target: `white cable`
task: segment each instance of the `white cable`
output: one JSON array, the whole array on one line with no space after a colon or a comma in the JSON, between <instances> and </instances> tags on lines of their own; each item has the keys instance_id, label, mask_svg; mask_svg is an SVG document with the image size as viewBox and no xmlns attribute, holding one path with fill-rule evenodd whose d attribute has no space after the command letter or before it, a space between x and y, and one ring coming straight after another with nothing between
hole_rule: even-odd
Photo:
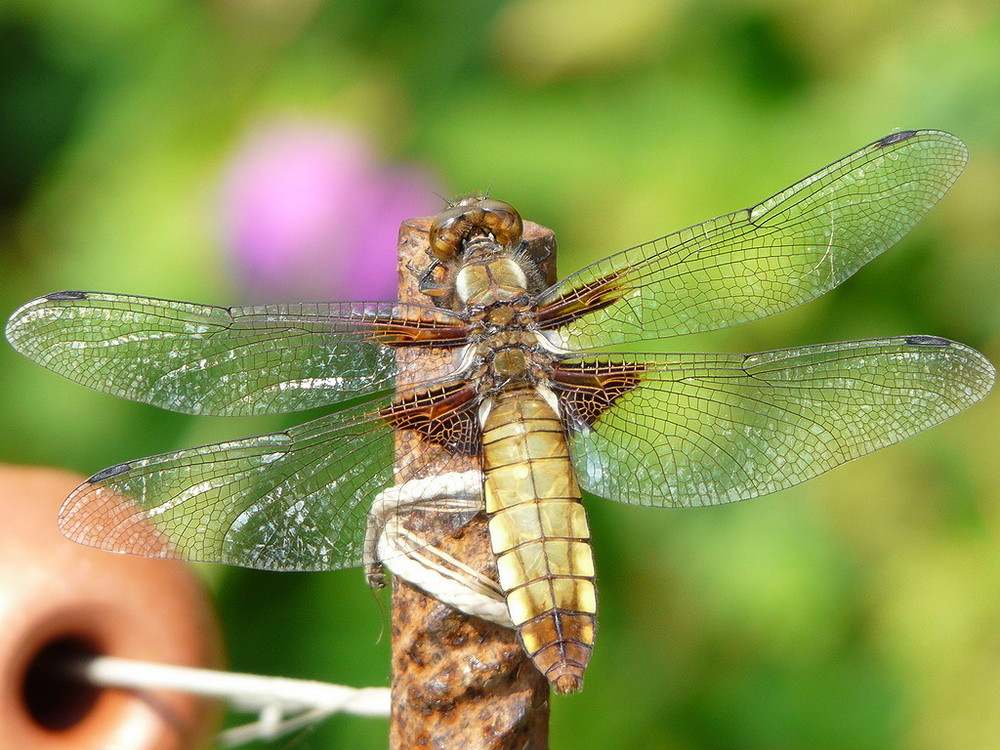
<instances>
[{"instance_id":1,"label":"white cable","mask_svg":"<svg viewBox=\"0 0 1000 750\"><path fill-rule=\"evenodd\" d=\"M232 746L257 739L272 739L339 712L368 716L388 717L390 709L390 692L388 688L356 688L320 682L160 664L108 656L90 656L71 659L68 665L72 675L94 686L149 690L154 689L174 690L223 700L237 710L259 712L260 718L257 722L225 731L219 737L220 746Z\"/></svg>"},{"instance_id":2,"label":"white cable","mask_svg":"<svg viewBox=\"0 0 1000 750\"><path fill-rule=\"evenodd\" d=\"M409 582L440 601L460 611L509 628L513 626L504 596L498 585L441 550L427 544L400 524L389 521L379 539L378 550L385 566L395 575Z\"/></svg>"},{"instance_id":3,"label":"white cable","mask_svg":"<svg viewBox=\"0 0 1000 750\"><path fill-rule=\"evenodd\" d=\"M415 479L387 488L378 494L373 502L366 540L366 565L378 560L396 576L416 586L435 598L461 611L508 628L513 626L503 591L498 584L422 539L403 524L399 513L416 510L443 513L473 514L483 510L482 475L479 471L445 473L428 478Z\"/></svg>"}]
</instances>

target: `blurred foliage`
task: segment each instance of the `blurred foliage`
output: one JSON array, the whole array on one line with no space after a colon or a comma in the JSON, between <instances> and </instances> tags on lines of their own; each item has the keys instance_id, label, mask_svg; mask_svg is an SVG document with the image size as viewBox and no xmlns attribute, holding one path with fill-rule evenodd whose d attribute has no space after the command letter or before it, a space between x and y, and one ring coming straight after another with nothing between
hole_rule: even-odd
<instances>
[{"instance_id":1,"label":"blurred foliage","mask_svg":"<svg viewBox=\"0 0 1000 750\"><path fill-rule=\"evenodd\" d=\"M245 134L262 122L290 116L350 125L367 134L388 158L421 162L457 194L486 189L558 232L565 272L608 253L762 199L837 157L898 128L933 127L954 131L971 145L970 168L940 207L896 249L824 299L764 322L660 348L750 350L862 336L925 332L962 340L1000 361L1000 254L1000 7L977 0L842 0L836 3L553 0L331 3L314 0L91 0L8 0L0 8L0 306L5 316L30 297L65 288L98 289L200 301L234 302L238 296L218 249L216 215L221 174ZM602 612L596 652L582 695L554 700L552 748L779 749L994 748L1000 733L1000 485L996 478L1000 400L994 397L938 429L789 492L729 507L672 513L590 501ZM388 683L387 612L364 586L360 571L288 575L212 569L234 669L368 685ZM4 461L61 465L86 473L128 458L275 427L277 422L188 418L114 400L60 380L4 349L0 354ZM334 718L295 741L298 748L384 747L386 722Z\"/></svg>"}]
</instances>

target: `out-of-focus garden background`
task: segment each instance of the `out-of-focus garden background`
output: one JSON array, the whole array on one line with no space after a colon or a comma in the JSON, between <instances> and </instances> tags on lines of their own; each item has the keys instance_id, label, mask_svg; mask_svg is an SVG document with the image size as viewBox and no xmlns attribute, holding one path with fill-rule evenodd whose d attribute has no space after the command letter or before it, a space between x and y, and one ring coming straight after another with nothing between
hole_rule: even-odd
<instances>
[{"instance_id":1,"label":"out-of-focus garden background","mask_svg":"<svg viewBox=\"0 0 1000 750\"><path fill-rule=\"evenodd\" d=\"M217 303L392 294L395 225L409 214L436 212L446 197L485 189L558 232L562 274L619 249L760 200L823 165L892 130L926 127L949 129L970 144L971 165L940 207L896 248L825 298L784 315L692 341L658 341L655 347L743 351L868 336L926 332L965 341L1000 362L1000 6L979 0L792 2L788 1L574 0L324 3L317 0L5 0L0 10L0 305L4 318L27 299L60 289L94 289ZM554 699L552 748L789 749L996 748L1000 730L1000 398L995 396L937 429L787 492L730 507L669 512L590 501L601 610L597 647L582 695ZM210 567L205 571L221 609L233 669L364 685L389 684L388 614L357 571L282 575ZM88 474L125 459L275 428L289 420L232 420L178 416L90 392L23 360L5 345L0 353L0 461L63 466ZM293 743L297 748L383 748L386 722L335 717Z\"/></svg>"}]
</instances>

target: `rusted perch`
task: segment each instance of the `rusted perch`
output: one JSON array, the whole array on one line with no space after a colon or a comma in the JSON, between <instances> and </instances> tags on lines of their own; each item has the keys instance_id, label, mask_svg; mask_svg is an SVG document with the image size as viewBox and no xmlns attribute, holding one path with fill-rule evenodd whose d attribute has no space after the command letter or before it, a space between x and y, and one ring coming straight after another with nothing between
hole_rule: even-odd
<instances>
[{"instance_id":1,"label":"rusted perch","mask_svg":"<svg viewBox=\"0 0 1000 750\"><path fill-rule=\"evenodd\" d=\"M462 613L426 595L404 581L394 577L392 595L392 710L389 747L395 750L414 748L460 748L464 750L509 750L527 748L542 750L548 746L549 684L525 654L514 631ZM497 574L483 515L463 527L429 529L430 524L449 523L449 514L410 515L405 521L412 530L441 534L440 548L472 568L496 580ZM413 268L423 268L430 262L427 252L430 218L408 220L401 226L399 242L400 301L428 304L430 299L419 290ZM546 259L541 268L550 283L555 279L555 238L551 230L525 222L524 235L530 255ZM428 371L450 364L444 356L440 361L427 360ZM438 446L421 443L419 450L444 451ZM455 456L448 456L449 471L456 471ZM429 356L425 353L400 352L401 356ZM471 458L466 469L480 469ZM404 432L397 440L408 440ZM400 443L401 451L411 447ZM413 478L400 476L397 482Z\"/></svg>"}]
</instances>

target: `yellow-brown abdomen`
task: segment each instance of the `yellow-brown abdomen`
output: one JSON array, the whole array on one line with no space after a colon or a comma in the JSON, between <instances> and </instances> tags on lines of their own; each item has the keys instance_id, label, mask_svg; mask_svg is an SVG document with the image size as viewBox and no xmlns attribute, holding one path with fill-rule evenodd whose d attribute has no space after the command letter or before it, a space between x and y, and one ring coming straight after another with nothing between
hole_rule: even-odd
<instances>
[{"instance_id":1,"label":"yellow-brown abdomen","mask_svg":"<svg viewBox=\"0 0 1000 750\"><path fill-rule=\"evenodd\" d=\"M592 652L596 607L593 558L589 542L589 530L568 451L564 429L556 413L534 388L503 392L496 397L483 425L483 446L485 501L492 547L497 559L500 583L506 593L508 609L527 653L559 693L580 690L583 672Z\"/></svg>"}]
</instances>

